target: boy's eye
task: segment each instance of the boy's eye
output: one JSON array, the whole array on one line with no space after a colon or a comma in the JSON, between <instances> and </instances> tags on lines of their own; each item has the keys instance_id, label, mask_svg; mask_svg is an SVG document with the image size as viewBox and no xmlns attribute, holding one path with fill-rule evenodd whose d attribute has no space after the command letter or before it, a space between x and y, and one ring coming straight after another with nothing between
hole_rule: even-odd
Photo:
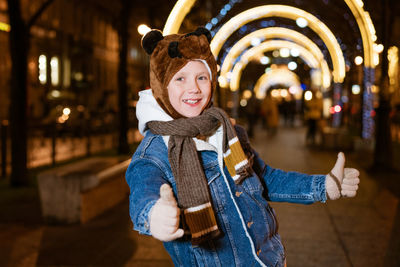
<instances>
[{"instance_id":1,"label":"boy's eye","mask_svg":"<svg viewBox=\"0 0 400 267\"><path fill-rule=\"evenodd\" d=\"M180 77L176 78L176 81L183 81L185 79L183 77Z\"/></svg>"}]
</instances>

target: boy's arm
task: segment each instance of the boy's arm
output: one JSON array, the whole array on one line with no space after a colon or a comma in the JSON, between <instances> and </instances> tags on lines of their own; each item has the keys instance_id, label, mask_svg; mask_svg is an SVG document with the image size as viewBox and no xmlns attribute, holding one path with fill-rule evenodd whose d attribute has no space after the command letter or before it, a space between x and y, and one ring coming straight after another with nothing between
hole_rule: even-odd
<instances>
[{"instance_id":1,"label":"boy's arm","mask_svg":"<svg viewBox=\"0 0 400 267\"><path fill-rule=\"evenodd\" d=\"M168 182L162 170L158 167L156 163L149 159L142 159L132 161L127 170L126 175L126 180L130 188L129 205L129 213L135 230L142 234L151 235L150 228L150 212L154 205L160 197L160 189L161 185Z\"/></svg>"},{"instance_id":2,"label":"boy's arm","mask_svg":"<svg viewBox=\"0 0 400 267\"><path fill-rule=\"evenodd\" d=\"M271 201L310 204L318 201L325 202L328 198L334 200L342 197L354 197L358 189L359 179L359 171L353 168L344 168L345 159L343 153L339 153L334 167L328 175L310 175L297 172L287 172L267 166L254 150L254 161L253 168L264 182L267 196Z\"/></svg>"},{"instance_id":3,"label":"boy's arm","mask_svg":"<svg viewBox=\"0 0 400 267\"><path fill-rule=\"evenodd\" d=\"M266 195L270 201L281 202L289 202L294 203L309 204L320 201L325 203L327 199L326 193L325 184L326 175L312 175L291 171L287 172L282 170L273 168L265 164L255 151L253 168L263 181L265 184ZM258 168L259 172L256 171Z\"/></svg>"}]
</instances>

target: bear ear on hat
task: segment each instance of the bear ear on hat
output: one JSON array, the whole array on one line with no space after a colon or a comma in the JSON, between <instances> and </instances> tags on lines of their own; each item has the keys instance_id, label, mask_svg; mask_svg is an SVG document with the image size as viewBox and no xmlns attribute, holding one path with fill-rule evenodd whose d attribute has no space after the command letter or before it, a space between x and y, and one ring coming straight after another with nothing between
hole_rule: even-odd
<instances>
[{"instance_id":1,"label":"bear ear on hat","mask_svg":"<svg viewBox=\"0 0 400 267\"><path fill-rule=\"evenodd\" d=\"M161 31L157 30L152 30L142 37L142 46L146 52L147 54L151 55L156 47L159 41L160 41L164 38Z\"/></svg>"},{"instance_id":2,"label":"bear ear on hat","mask_svg":"<svg viewBox=\"0 0 400 267\"><path fill-rule=\"evenodd\" d=\"M210 31L205 28L206 27L198 27L195 31L194 33L198 36L202 35L202 34L206 36L208 40L209 44L211 41L212 37Z\"/></svg>"}]
</instances>

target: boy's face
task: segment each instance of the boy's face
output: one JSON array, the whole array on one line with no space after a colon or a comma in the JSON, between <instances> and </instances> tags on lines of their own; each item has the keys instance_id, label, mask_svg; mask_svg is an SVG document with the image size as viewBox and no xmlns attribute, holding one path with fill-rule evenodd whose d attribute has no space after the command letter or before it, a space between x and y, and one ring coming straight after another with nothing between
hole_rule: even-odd
<instances>
[{"instance_id":1,"label":"boy's face","mask_svg":"<svg viewBox=\"0 0 400 267\"><path fill-rule=\"evenodd\" d=\"M186 117L194 117L200 115L211 99L211 83L209 71L202 61L189 61L186 65L177 72L172 78L167 87L168 91L169 100L172 106L177 112Z\"/></svg>"}]
</instances>

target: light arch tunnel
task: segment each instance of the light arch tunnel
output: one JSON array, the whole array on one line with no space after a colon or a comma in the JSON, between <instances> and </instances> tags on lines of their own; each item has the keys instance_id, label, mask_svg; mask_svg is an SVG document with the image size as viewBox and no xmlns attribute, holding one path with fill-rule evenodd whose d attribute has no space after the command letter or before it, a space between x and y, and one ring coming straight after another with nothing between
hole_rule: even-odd
<instances>
[{"instance_id":1,"label":"light arch tunnel","mask_svg":"<svg viewBox=\"0 0 400 267\"><path fill-rule=\"evenodd\" d=\"M364 115L372 112L372 98L370 92L374 79L374 68L376 64L374 61L380 55L374 50L376 38L374 26L368 12L364 11L362 0L344 0L351 11L356 21L361 34L364 56L364 79L363 84L365 89L364 93L363 118L363 132L362 137L371 139L373 131L373 121L371 117ZM278 5L267 5L253 8L243 12L229 20L228 22L232 22L229 28L226 24L217 32L211 43L216 43L220 50L224 41L224 37L228 37L241 26L251 21L262 18L275 16L296 19L301 17L307 20L309 27L317 33L326 44L331 55L333 50L342 55L340 47L331 44L330 41L336 41L334 35L330 35L326 36L324 30L330 30L323 23L319 23L316 18L303 10L288 6ZM166 34L177 33L183 20L197 0L178 0L175 5L168 18L163 31ZM334 85L334 95L340 95L341 88L340 84L343 80L345 73L344 62L340 63L341 68L333 72L333 78L335 82L340 81ZM343 57L333 57L331 62L338 64L337 60L339 60ZM218 35L223 37L222 41L215 41ZM227 30L225 33L221 31L223 27ZM213 51L216 57L219 55Z\"/></svg>"},{"instance_id":2,"label":"light arch tunnel","mask_svg":"<svg viewBox=\"0 0 400 267\"><path fill-rule=\"evenodd\" d=\"M241 77L242 72L246 66L249 62L265 52L272 51L280 48L295 49L299 50L299 56L311 69L318 70L319 68L319 61L311 52L307 50L303 47L299 45L289 41L279 40L269 40L264 42L257 46L251 48L244 52L240 59L238 63L235 64L231 73L230 86L231 91L236 92L239 88L239 84Z\"/></svg>"},{"instance_id":3,"label":"light arch tunnel","mask_svg":"<svg viewBox=\"0 0 400 267\"><path fill-rule=\"evenodd\" d=\"M238 62L235 64L231 73L230 88L235 96L234 98L238 100L239 86L242 72L250 61L255 59L265 52L275 50L280 48L297 49L299 52L299 57L312 69L311 74L311 80L315 83L321 77L320 62L310 51L295 43L283 40L267 40L260 44L245 51ZM274 75L282 75L282 78L289 78L290 81L294 81L293 76L288 74L289 72L293 74L293 72L281 70L279 71L273 70L265 74L269 75L263 75L263 80L258 80L254 88L254 92L258 98L264 98L264 91L265 87L261 87L262 83L269 83L268 79L270 78L274 79ZM324 115L329 115L329 109L332 103L330 99L323 100L323 111ZM298 91L293 93L297 98L302 95L299 84L290 83L289 85L296 85ZM233 114L237 115L238 101L233 102L232 110ZM327 68L327 64L325 61L325 65Z\"/></svg>"},{"instance_id":4,"label":"light arch tunnel","mask_svg":"<svg viewBox=\"0 0 400 267\"><path fill-rule=\"evenodd\" d=\"M299 88L301 85L299 77L293 72L287 69L273 69L268 72L261 75L255 84L254 89L254 93L260 98L264 98L268 89L275 85L283 85L289 88ZM301 90L294 94L298 97L302 95Z\"/></svg>"},{"instance_id":5,"label":"light arch tunnel","mask_svg":"<svg viewBox=\"0 0 400 267\"><path fill-rule=\"evenodd\" d=\"M235 59L240 56L241 53L250 46L252 41L256 38L260 40L263 39L267 40L274 38L279 38L289 40L297 44L311 53L318 62L319 67L308 65L312 68L319 68L321 71L321 82L315 86L322 88L323 92L331 85L331 77L329 68L322 52L317 45L304 35L296 31L281 27L270 27L257 30L243 37L233 45L225 57L222 64L220 74L220 86L223 87L228 84L228 74L232 69Z\"/></svg>"}]
</instances>

